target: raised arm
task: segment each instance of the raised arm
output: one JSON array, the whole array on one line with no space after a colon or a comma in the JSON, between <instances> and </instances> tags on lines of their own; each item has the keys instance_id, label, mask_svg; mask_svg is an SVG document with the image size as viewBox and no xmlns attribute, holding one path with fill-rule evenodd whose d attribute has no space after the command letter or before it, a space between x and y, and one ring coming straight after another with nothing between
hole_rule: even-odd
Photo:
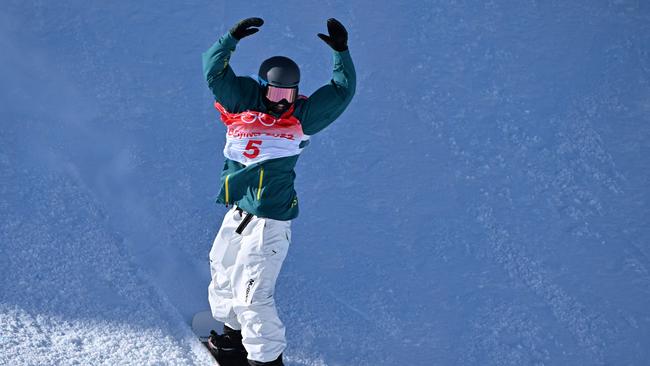
<instances>
[{"instance_id":1,"label":"raised arm","mask_svg":"<svg viewBox=\"0 0 650 366\"><path fill-rule=\"evenodd\" d=\"M237 77L229 64L232 53L234 52L237 44L240 39L255 33L260 30L257 28L263 24L263 20L259 18L248 18L238 23L228 32L224 35L202 55L203 63L203 72L209 87L218 102L231 112L240 112L241 109L255 101L259 92L257 84L254 80L248 77Z\"/></svg>"},{"instance_id":2,"label":"raised arm","mask_svg":"<svg viewBox=\"0 0 650 366\"><path fill-rule=\"evenodd\" d=\"M334 58L333 75L331 81L314 92L301 106L301 122L305 133L309 135L315 134L328 126L343 113L353 98L356 87L356 74L347 44L347 31L340 22L332 18L327 21L329 35L318 34L334 51Z\"/></svg>"}]
</instances>

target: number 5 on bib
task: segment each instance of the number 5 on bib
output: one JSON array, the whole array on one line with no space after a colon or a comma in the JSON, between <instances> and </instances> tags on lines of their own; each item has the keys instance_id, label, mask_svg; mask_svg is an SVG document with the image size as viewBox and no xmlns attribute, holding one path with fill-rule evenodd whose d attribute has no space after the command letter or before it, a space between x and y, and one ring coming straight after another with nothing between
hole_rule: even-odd
<instances>
[{"instance_id":1,"label":"number 5 on bib","mask_svg":"<svg viewBox=\"0 0 650 366\"><path fill-rule=\"evenodd\" d=\"M263 141L261 140L249 140L246 146L245 151L243 154L246 158L252 159L256 157L260 154L260 145L261 145Z\"/></svg>"}]
</instances>

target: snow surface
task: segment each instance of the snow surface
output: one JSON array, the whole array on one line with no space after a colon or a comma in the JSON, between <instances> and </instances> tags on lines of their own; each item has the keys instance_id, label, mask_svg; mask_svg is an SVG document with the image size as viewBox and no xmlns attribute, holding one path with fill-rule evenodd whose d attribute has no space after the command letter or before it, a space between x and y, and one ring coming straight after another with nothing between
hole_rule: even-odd
<instances>
[{"instance_id":1,"label":"snow surface","mask_svg":"<svg viewBox=\"0 0 650 366\"><path fill-rule=\"evenodd\" d=\"M299 162L297 184L303 214L294 222L292 247L278 283L277 302L288 329L287 365L646 365L650 363L650 2L633 0L589 1L288 1L283 2L39 1L2 0L0 11L0 365L207 365L211 361L188 329L192 313L207 308L208 252L226 208L215 205L224 135L202 75L200 54L235 22L251 15L267 20L261 32L241 42L231 64L240 75L253 74L263 59L279 53L296 59L303 71L302 93L310 93L329 79L332 52L316 37L332 15L347 25L359 79L356 97L347 112L328 129L315 137Z\"/></svg>"}]
</instances>

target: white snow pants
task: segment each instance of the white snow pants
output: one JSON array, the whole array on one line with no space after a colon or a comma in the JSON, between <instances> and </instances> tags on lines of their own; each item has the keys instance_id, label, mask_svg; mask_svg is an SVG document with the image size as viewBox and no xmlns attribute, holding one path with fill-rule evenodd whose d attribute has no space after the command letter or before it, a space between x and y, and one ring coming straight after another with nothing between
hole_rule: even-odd
<instances>
[{"instance_id":1,"label":"white snow pants","mask_svg":"<svg viewBox=\"0 0 650 366\"><path fill-rule=\"evenodd\" d=\"M284 326L279 318L275 307L274 292L276 281L289 247L291 236L291 221L281 221L254 216L240 235L235 232L243 219L241 213L234 208L227 212L210 252L211 280L208 290L212 315L217 320L236 330L241 329L244 346L248 353L248 358L255 361L268 362L275 360L284 351L286 344Z\"/></svg>"}]
</instances>

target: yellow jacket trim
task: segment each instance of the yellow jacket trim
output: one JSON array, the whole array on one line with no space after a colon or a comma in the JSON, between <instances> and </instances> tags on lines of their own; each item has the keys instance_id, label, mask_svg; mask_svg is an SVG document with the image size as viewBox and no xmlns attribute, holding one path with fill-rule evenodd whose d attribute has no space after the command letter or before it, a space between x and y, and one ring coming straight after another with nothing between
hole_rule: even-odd
<instances>
[{"instance_id":1,"label":"yellow jacket trim","mask_svg":"<svg viewBox=\"0 0 650 366\"><path fill-rule=\"evenodd\" d=\"M229 180L229 175L227 175L225 179L225 201L227 206L229 202L229 188L228 184Z\"/></svg>"},{"instance_id":2,"label":"yellow jacket trim","mask_svg":"<svg viewBox=\"0 0 650 366\"><path fill-rule=\"evenodd\" d=\"M260 175L258 189L257 196L257 200L260 200L261 196L262 186L263 185L264 169L262 166L260 170Z\"/></svg>"}]
</instances>

